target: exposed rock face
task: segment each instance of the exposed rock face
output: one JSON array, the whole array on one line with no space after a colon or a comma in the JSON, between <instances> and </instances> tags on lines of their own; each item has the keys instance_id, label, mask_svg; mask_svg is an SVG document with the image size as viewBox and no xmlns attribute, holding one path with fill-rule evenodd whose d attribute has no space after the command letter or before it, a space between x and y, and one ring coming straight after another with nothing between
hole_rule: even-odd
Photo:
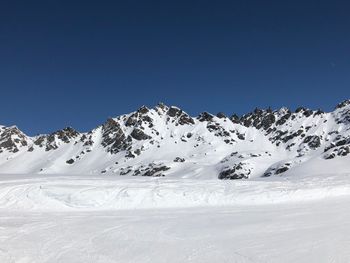
<instances>
[{"instance_id":1,"label":"exposed rock face","mask_svg":"<svg viewBox=\"0 0 350 263\"><path fill-rule=\"evenodd\" d=\"M223 112L219 112L219 114L218 112L216 116L221 119L227 118L227 117Z\"/></svg>"},{"instance_id":2,"label":"exposed rock face","mask_svg":"<svg viewBox=\"0 0 350 263\"><path fill-rule=\"evenodd\" d=\"M339 157L341 157L349 155L350 151L350 145L345 145L343 146L335 147L328 151L327 152L324 156L325 159L332 159L338 156Z\"/></svg>"},{"instance_id":3,"label":"exposed rock face","mask_svg":"<svg viewBox=\"0 0 350 263\"><path fill-rule=\"evenodd\" d=\"M284 173L289 170L292 166L291 162L287 162L285 163L274 165L268 169L266 171L263 175L263 177L268 177L274 175L280 175Z\"/></svg>"},{"instance_id":4,"label":"exposed rock face","mask_svg":"<svg viewBox=\"0 0 350 263\"><path fill-rule=\"evenodd\" d=\"M131 114L125 123L125 126L129 127L140 126L144 125L149 127L149 128L153 127L153 122L152 118L148 115L146 114L150 111L147 107L143 106L142 107L138 109L135 113Z\"/></svg>"},{"instance_id":5,"label":"exposed rock face","mask_svg":"<svg viewBox=\"0 0 350 263\"><path fill-rule=\"evenodd\" d=\"M23 146L27 146L28 144L29 138L23 133L15 126L7 127L1 127L0 125L0 152L6 150L10 152L14 153L18 152L20 147Z\"/></svg>"},{"instance_id":6,"label":"exposed rock face","mask_svg":"<svg viewBox=\"0 0 350 263\"><path fill-rule=\"evenodd\" d=\"M164 174L162 172L166 171L170 169L170 167L164 166L161 166L157 167L152 167L149 169L143 174L141 175L146 176L155 176L159 177L160 176L164 176Z\"/></svg>"},{"instance_id":7,"label":"exposed rock face","mask_svg":"<svg viewBox=\"0 0 350 263\"><path fill-rule=\"evenodd\" d=\"M238 124L240 123L240 118L237 114L233 114L230 118L230 119L233 123Z\"/></svg>"},{"instance_id":8,"label":"exposed rock face","mask_svg":"<svg viewBox=\"0 0 350 263\"><path fill-rule=\"evenodd\" d=\"M252 112L245 115L239 118L235 116L231 118L233 122L243 125L249 128L253 127L263 132L271 142L278 146L284 146L289 152L299 148L299 156L306 154L311 150L314 150L320 147L322 143L326 143L326 134L322 133L325 136L315 135L314 131L320 124L320 120L323 120L322 125L328 121L326 113L320 110L314 111L299 106L293 114L288 108L281 108L280 110L274 111L270 109L262 110L264 109L256 109ZM306 126L304 123L310 122L315 124Z\"/></svg>"},{"instance_id":9,"label":"exposed rock face","mask_svg":"<svg viewBox=\"0 0 350 263\"><path fill-rule=\"evenodd\" d=\"M126 150L130 143L130 140L128 140L123 131L120 124L116 121L113 119L108 119L106 123L102 125L102 143L101 143L103 147L107 148L107 152L108 151L112 153L116 153L123 150Z\"/></svg>"},{"instance_id":10,"label":"exposed rock face","mask_svg":"<svg viewBox=\"0 0 350 263\"><path fill-rule=\"evenodd\" d=\"M169 170L171 168L161 164L150 163L147 165L142 165L137 168L130 166L126 167L122 167L120 170L120 175L126 175L139 176L158 177L163 177L164 175L163 171L164 172Z\"/></svg>"},{"instance_id":11,"label":"exposed rock face","mask_svg":"<svg viewBox=\"0 0 350 263\"><path fill-rule=\"evenodd\" d=\"M349 105L350 105L350 98L349 100L345 100L342 102L338 104L337 103L336 109L340 109L345 107Z\"/></svg>"},{"instance_id":12,"label":"exposed rock face","mask_svg":"<svg viewBox=\"0 0 350 263\"><path fill-rule=\"evenodd\" d=\"M60 145L64 144L68 144L72 142L80 136L80 133L74 129L70 127L66 127L66 128L54 132L48 135L43 135L37 136L34 140L34 145L38 146L41 148L45 148L46 151L54 150L59 148Z\"/></svg>"},{"instance_id":13,"label":"exposed rock face","mask_svg":"<svg viewBox=\"0 0 350 263\"><path fill-rule=\"evenodd\" d=\"M174 162L185 162L185 159L184 158L176 157L174 160Z\"/></svg>"},{"instance_id":14,"label":"exposed rock face","mask_svg":"<svg viewBox=\"0 0 350 263\"><path fill-rule=\"evenodd\" d=\"M139 108L138 111L140 114L145 114L149 112L149 109L145 106L143 106Z\"/></svg>"},{"instance_id":15,"label":"exposed rock face","mask_svg":"<svg viewBox=\"0 0 350 263\"><path fill-rule=\"evenodd\" d=\"M263 110L259 109L255 109L254 112L244 115L243 116L240 121L244 126L249 127L253 126L254 127L258 129L264 128L262 129L267 130L275 123L276 119L276 118L272 112L271 109Z\"/></svg>"},{"instance_id":16,"label":"exposed rock face","mask_svg":"<svg viewBox=\"0 0 350 263\"><path fill-rule=\"evenodd\" d=\"M223 169L220 173L218 177L220 179L245 179L249 178L249 176L251 172L251 170L246 163L243 163L241 162L231 167L227 167Z\"/></svg>"},{"instance_id":17,"label":"exposed rock face","mask_svg":"<svg viewBox=\"0 0 350 263\"><path fill-rule=\"evenodd\" d=\"M47 136L43 135L39 136L35 139L34 144L40 147L43 147L45 143L46 139Z\"/></svg>"},{"instance_id":18,"label":"exposed rock face","mask_svg":"<svg viewBox=\"0 0 350 263\"><path fill-rule=\"evenodd\" d=\"M337 124L342 124L349 125L350 123L350 100L347 100L337 105L336 109L338 110L338 114L334 114Z\"/></svg>"},{"instance_id":19,"label":"exposed rock face","mask_svg":"<svg viewBox=\"0 0 350 263\"><path fill-rule=\"evenodd\" d=\"M304 143L307 143L310 148L313 149L318 149L316 148L320 147L321 143L320 137L316 135L310 135L306 137L305 136Z\"/></svg>"},{"instance_id":20,"label":"exposed rock face","mask_svg":"<svg viewBox=\"0 0 350 263\"><path fill-rule=\"evenodd\" d=\"M291 116L290 110L289 112L288 112L281 117L276 121L276 125L279 126L285 124Z\"/></svg>"},{"instance_id":21,"label":"exposed rock face","mask_svg":"<svg viewBox=\"0 0 350 263\"><path fill-rule=\"evenodd\" d=\"M201 122L207 121L208 122L214 121L213 120L214 115L213 117L213 115L208 113L209 112L205 112L201 113L198 117L198 120Z\"/></svg>"},{"instance_id":22,"label":"exposed rock face","mask_svg":"<svg viewBox=\"0 0 350 263\"><path fill-rule=\"evenodd\" d=\"M72 159L70 159L65 162L68 164L73 164L74 162L74 160Z\"/></svg>"},{"instance_id":23,"label":"exposed rock face","mask_svg":"<svg viewBox=\"0 0 350 263\"><path fill-rule=\"evenodd\" d=\"M47 151L59 148L58 147L60 142L66 143L70 143L72 139L73 139L79 136L79 132L70 127L68 127L61 130L59 130L51 134L46 137L46 151Z\"/></svg>"},{"instance_id":24,"label":"exposed rock face","mask_svg":"<svg viewBox=\"0 0 350 263\"><path fill-rule=\"evenodd\" d=\"M131 135L131 137L137 140L144 140L151 139L151 137L144 133L142 130L135 128L130 135Z\"/></svg>"},{"instance_id":25,"label":"exposed rock face","mask_svg":"<svg viewBox=\"0 0 350 263\"><path fill-rule=\"evenodd\" d=\"M184 112L180 109L176 107L170 107L167 113L168 116L173 118L173 122L175 122L180 125L194 124L195 123L192 117L191 117L186 113Z\"/></svg>"}]
</instances>

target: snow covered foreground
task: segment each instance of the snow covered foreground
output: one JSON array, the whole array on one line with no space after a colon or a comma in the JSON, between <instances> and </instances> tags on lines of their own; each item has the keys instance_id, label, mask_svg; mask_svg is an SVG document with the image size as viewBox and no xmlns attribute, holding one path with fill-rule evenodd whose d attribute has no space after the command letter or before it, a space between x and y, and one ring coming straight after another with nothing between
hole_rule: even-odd
<instances>
[{"instance_id":1,"label":"snow covered foreground","mask_svg":"<svg viewBox=\"0 0 350 263\"><path fill-rule=\"evenodd\" d=\"M228 180L178 179L135 177L103 176L53 175L0 175L0 211L52 211L56 212L65 211L74 211L117 210L164 208L171 208L242 205L263 205L281 203L302 202L332 197L350 195L350 174L336 174L327 176L283 177L267 179L243 180Z\"/></svg>"},{"instance_id":2,"label":"snow covered foreground","mask_svg":"<svg viewBox=\"0 0 350 263\"><path fill-rule=\"evenodd\" d=\"M231 181L153 178L127 178L111 176L15 175L0 175L0 262L40 263L45 262L185 262L350 262L350 174L286 177L266 179Z\"/></svg>"}]
</instances>

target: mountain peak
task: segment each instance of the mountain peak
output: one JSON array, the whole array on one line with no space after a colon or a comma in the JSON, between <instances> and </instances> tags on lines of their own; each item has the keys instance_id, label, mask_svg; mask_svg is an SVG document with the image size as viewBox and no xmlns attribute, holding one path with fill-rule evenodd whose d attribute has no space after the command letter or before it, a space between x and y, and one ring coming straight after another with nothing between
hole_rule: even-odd
<instances>
[{"instance_id":1,"label":"mountain peak","mask_svg":"<svg viewBox=\"0 0 350 263\"><path fill-rule=\"evenodd\" d=\"M348 100L345 100L340 103L336 105L336 109L344 108L345 107L349 105L350 105L350 99L346 99Z\"/></svg>"},{"instance_id":2,"label":"mountain peak","mask_svg":"<svg viewBox=\"0 0 350 263\"><path fill-rule=\"evenodd\" d=\"M144 105L140 107L137 111L138 113L143 114L147 114L149 112L149 108L146 106Z\"/></svg>"}]
</instances>

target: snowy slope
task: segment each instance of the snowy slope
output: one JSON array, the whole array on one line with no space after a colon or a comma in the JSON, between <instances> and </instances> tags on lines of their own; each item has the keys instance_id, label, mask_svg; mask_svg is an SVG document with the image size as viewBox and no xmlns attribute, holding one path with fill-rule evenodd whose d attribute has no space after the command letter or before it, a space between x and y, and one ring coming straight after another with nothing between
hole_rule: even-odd
<instances>
[{"instance_id":1,"label":"snowy slope","mask_svg":"<svg viewBox=\"0 0 350 263\"><path fill-rule=\"evenodd\" d=\"M214 115L204 112L194 119L181 109L160 104L151 109L144 106L134 112L110 119L100 126L86 133L81 133L69 127L51 134L29 137L14 126L10 127L0 126L0 173L15 174L99 174L129 176L164 176L168 178L235 179L265 177L287 175L295 170L302 174L306 171L317 174L321 172L342 173L350 172L349 160L350 146L350 100L339 103L333 112L327 113L318 110L314 111L304 108L299 108L293 112L285 108L273 111L269 109L264 110L256 109L252 112L239 117L235 115L228 117L221 113Z\"/></svg>"}]
</instances>

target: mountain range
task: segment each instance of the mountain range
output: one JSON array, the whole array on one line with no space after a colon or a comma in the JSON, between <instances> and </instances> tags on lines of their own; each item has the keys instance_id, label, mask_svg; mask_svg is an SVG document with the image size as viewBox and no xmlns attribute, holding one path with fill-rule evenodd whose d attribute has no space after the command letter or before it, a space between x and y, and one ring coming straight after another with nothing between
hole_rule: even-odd
<instances>
[{"instance_id":1,"label":"mountain range","mask_svg":"<svg viewBox=\"0 0 350 263\"><path fill-rule=\"evenodd\" d=\"M124 176L159 176L189 178L222 179L238 179L261 178L277 176L287 176L292 171L305 174L338 172L343 173L350 172L350 99L338 104L332 112L326 112L299 107L294 112L287 108L276 109L257 109L241 116L234 114L230 117L221 112L215 115L205 112L196 117L192 117L178 107L165 105L161 103L152 108L143 106L134 112L109 119L103 124L88 132L81 133L70 127L47 134L35 136L28 136L15 126L0 126L0 173L15 174L100 174Z\"/></svg>"}]
</instances>

